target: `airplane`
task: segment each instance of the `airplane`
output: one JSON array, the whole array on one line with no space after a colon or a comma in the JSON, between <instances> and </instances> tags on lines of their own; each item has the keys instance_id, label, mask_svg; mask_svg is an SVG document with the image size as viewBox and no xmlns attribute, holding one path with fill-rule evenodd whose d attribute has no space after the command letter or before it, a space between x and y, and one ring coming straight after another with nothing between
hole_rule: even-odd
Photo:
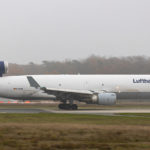
<instances>
[{"instance_id":1,"label":"airplane","mask_svg":"<svg viewBox=\"0 0 150 150\"><path fill-rule=\"evenodd\" d=\"M78 108L77 104L74 104L74 101L84 102L88 104L109 105L115 105L118 99L150 99L150 75L33 75L11 76L3 76L8 70L8 63L4 61L0 61L0 97L21 100L53 100L62 102L57 106L61 109L72 110L77 110Z\"/></svg>"}]
</instances>

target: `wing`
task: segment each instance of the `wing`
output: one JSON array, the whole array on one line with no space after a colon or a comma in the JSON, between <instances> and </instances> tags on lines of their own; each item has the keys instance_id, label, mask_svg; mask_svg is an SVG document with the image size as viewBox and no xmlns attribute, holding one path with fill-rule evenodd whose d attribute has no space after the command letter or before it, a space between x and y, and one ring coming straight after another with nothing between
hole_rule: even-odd
<instances>
[{"instance_id":1,"label":"wing","mask_svg":"<svg viewBox=\"0 0 150 150\"><path fill-rule=\"evenodd\" d=\"M88 99L92 97L93 93L93 91L84 90L80 90L64 89L56 88L40 87L40 86L35 79L31 76L27 76L27 78L31 87L38 88L39 88L45 92L45 93L56 96L57 99L61 100L68 99L68 100L71 99L78 100L80 101L84 99Z\"/></svg>"},{"instance_id":2,"label":"wing","mask_svg":"<svg viewBox=\"0 0 150 150\"><path fill-rule=\"evenodd\" d=\"M65 89L49 88L41 88L44 92L51 95L55 95L58 99L72 99L77 100L86 99L90 98L93 94L91 91L81 90L75 90Z\"/></svg>"}]
</instances>

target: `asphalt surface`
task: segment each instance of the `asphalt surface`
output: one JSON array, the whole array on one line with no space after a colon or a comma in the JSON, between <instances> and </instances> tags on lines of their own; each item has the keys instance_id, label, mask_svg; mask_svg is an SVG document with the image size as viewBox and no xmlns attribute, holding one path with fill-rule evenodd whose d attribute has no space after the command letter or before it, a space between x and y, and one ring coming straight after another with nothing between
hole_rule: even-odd
<instances>
[{"instance_id":1,"label":"asphalt surface","mask_svg":"<svg viewBox=\"0 0 150 150\"><path fill-rule=\"evenodd\" d=\"M103 115L114 116L121 113L150 113L150 109L123 109L117 110L119 109L115 110L117 109L113 110L82 110L70 111L62 110L64 111L60 110L56 111L51 110L51 113L55 113L68 114L88 114Z\"/></svg>"},{"instance_id":2,"label":"asphalt surface","mask_svg":"<svg viewBox=\"0 0 150 150\"><path fill-rule=\"evenodd\" d=\"M16 109L12 108L14 109L10 108L8 109L0 109L0 113L46 113L47 111L40 109Z\"/></svg>"},{"instance_id":3,"label":"asphalt surface","mask_svg":"<svg viewBox=\"0 0 150 150\"><path fill-rule=\"evenodd\" d=\"M23 109L19 108L19 109L12 108L8 108L6 109L0 109L0 113L55 113L60 114L58 113L63 114L90 114L105 115L113 115L121 113L150 113L150 109L134 109L136 108L132 109L116 109L110 110L112 109L104 110L82 110L84 109L80 110L61 110L45 109Z\"/></svg>"}]
</instances>

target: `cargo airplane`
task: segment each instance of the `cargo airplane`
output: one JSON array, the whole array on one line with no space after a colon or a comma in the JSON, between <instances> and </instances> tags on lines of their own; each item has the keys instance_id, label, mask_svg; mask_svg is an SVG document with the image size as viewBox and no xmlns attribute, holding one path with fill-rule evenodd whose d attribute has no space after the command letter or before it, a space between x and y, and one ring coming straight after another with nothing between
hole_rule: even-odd
<instances>
[{"instance_id":1,"label":"cargo airplane","mask_svg":"<svg viewBox=\"0 0 150 150\"><path fill-rule=\"evenodd\" d=\"M8 68L8 64L2 60L0 63L0 97L15 99L22 100L55 100L60 101L59 108L61 109L76 110L77 106L74 101L84 102L88 104L108 105L112 105L116 104L117 99L150 99L150 75L34 75L12 76L2 76L7 72Z\"/></svg>"}]
</instances>

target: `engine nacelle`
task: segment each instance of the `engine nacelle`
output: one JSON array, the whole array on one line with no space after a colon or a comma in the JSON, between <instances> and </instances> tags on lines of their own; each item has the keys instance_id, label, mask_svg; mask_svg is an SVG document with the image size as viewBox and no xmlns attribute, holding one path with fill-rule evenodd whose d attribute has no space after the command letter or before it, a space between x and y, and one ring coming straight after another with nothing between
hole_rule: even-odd
<instances>
[{"instance_id":1,"label":"engine nacelle","mask_svg":"<svg viewBox=\"0 0 150 150\"><path fill-rule=\"evenodd\" d=\"M117 97L115 93L99 93L98 95L94 95L92 98L92 102L100 105L115 105L117 100Z\"/></svg>"},{"instance_id":2,"label":"engine nacelle","mask_svg":"<svg viewBox=\"0 0 150 150\"><path fill-rule=\"evenodd\" d=\"M0 61L0 77L4 76L2 75L5 74L8 72L8 63L5 61Z\"/></svg>"}]
</instances>

